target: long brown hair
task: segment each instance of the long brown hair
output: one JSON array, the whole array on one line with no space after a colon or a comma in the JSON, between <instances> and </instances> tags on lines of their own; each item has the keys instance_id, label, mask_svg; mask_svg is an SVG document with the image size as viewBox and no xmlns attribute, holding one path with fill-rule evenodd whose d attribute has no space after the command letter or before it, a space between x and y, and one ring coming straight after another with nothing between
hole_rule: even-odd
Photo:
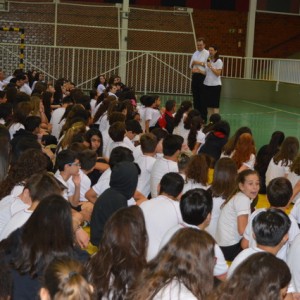
<instances>
[{"instance_id":1,"label":"long brown hair","mask_svg":"<svg viewBox=\"0 0 300 300\"><path fill-rule=\"evenodd\" d=\"M243 133L239 138L236 145L234 153L232 156L232 160L236 163L238 170L242 165L243 163L248 161L250 159L251 155L256 153L255 148L254 141L251 134L247 133Z\"/></svg>"},{"instance_id":2,"label":"long brown hair","mask_svg":"<svg viewBox=\"0 0 300 300\"><path fill-rule=\"evenodd\" d=\"M283 166L288 166L295 158L298 153L299 149L299 142L297 138L295 137L289 137L285 138L281 146L279 151L274 157L274 163L277 164L281 161Z\"/></svg>"},{"instance_id":3,"label":"long brown hair","mask_svg":"<svg viewBox=\"0 0 300 300\"><path fill-rule=\"evenodd\" d=\"M219 159L216 164L214 169L213 180L211 187L212 195L214 197L222 197L223 199L227 199L235 188L236 186L237 172L237 168L235 163L232 159L227 157L222 157L224 158Z\"/></svg>"},{"instance_id":4,"label":"long brown hair","mask_svg":"<svg viewBox=\"0 0 300 300\"><path fill-rule=\"evenodd\" d=\"M142 271L146 264L146 251L148 243L148 238L143 214L141 210L138 206L133 206L121 209L114 213L105 226L103 237L99 246L99 250L91 259L88 266L90 276L90 280L94 287L97 299L102 299L102 297L116 299L123 299L127 289L131 287L133 283Z\"/></svg>"},{"instance_id":5,"label":"long brown hair","mask_svg":"<svg viewBox=\"0 0 300 300\"><path fill-rule=\"evenodd\" d=\"M191 158L188 164L185 172L186 176L186 182L190 179L197 183L201 183L202 185L206 186L208 182L208 172L210 163L209 158L208 156L202 153L201 154L193 156Z\"/></svg>"},{"instance_id":6,"label":"long brown hair","mask_svg":"<svg viewBox=\"0 0 300 300\"><path fill-rule=\"evenodd\" d=\"M222 300L250 299L263 300L267 299L278 300L282 299L280 290L288 286L291 279L291 273L286 263L272 254L266 252L254 253L238 266L229 280L223 283L218 290L215 297L209 299Z\"/></svg>"},{"instance_id":7,"label":"long brown hair","mask_svg":"<svg viewBox=\"0 0 300 300\"><path fill-rule=\"evenodd\" d=\"M174 279L178 280L180 284L183 284L186 288L190 290L197 299L206 299L213 287L213 270L215 262L214 246L215 242L211 236L204 231L192 228L184 228L176 232L171 239L161 250L153 260L151 260L141 276L137 281L133 290L128 293L127 299L135 300L146 299L152 299L159 291L165 287Z\"/></svg>"}]
</instances>

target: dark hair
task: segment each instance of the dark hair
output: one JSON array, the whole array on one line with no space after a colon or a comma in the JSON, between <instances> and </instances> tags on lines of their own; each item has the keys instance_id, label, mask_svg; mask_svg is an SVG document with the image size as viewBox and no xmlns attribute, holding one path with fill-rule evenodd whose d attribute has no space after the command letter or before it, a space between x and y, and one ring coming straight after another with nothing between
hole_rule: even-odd
<instances>
[{"instance_id":1,"label":"dark hair","mask_svg":"<svg viewBox=\"0 0 300 300\"><path fill-rule=\"evenodd\" d=\"M213 181L211 186L212 196L215 197L221 197L224 199L228 199L228 198L232 193L236 186L237 173L237 169L236 165L232 159L227 157L222 157L224 158L219 159L215 165L213 177Z\"/></svg>"},{"instance_id":2,"label":"dark hair","mask_svg":"<svg viewBox=\"0 0 300 300\"><path fill-rule=\"evenodd\" d=\"M274 157L274 163L277 165L281 160L283 166L289 166L291 160L292 162L297 155L299 150L299 142L297 138L295 137L288 137L286 138L285 138L281 146L279 151Z\"/></svg>"},{"instance_id":3,"label":"dark hair","mask_svg":"<svg viewBox=\"0 0 300 300\"><path fill-rule=\"evenodd\" d=\"M89 143L91 150L91 140L93 136L98 136L100 139L100 146L96 151L97 154L100 158L103 154L103 140L102 136L101 131L95 128L90 128L85 134L85 141Z\"/></svg>"},{"instance_id":4,"label":"dark hair","mask_svg":"<svg viewBox=\"0 0 300 300\"><path fill-rule=\"evenodd\" d=\"M0 199L10 194L15 185L21 184L32 175L38 173L45 171L47 167L47 158L43 152L39 149L28 149L23 152L19 157L17 162L10 168L7 177L0 183Z\"/></svg>"},{"instance_id":5,"label":"dark hair","mask_svg":"<svg viewBox=\"0 0 300 300\"><path fill-rule=\"evenodd\" d=\"M201 128L203 124L204 123L202 118L200 117L202 116L196 116L192 118L190 126L190 130L188 136L188 146L191 151L193 150L196 144L197 140L197 134L198 132Z\"/></svg>"},{"instance_id":6,"label":"dark hair","mask_svg":"<svg viewBox=\"0 0 300 300\"><path fill-rule=\"evenodd\" d=\"M209 47L209 48L213 48L216 52L217 51L215 55L214 56L214 61L217 61L219 58L219 49L216 45L212 45L210 46Z\"/></svg>"},{"instance_id":7,"label":"dark hair","mask_svg":"<svg viewBox=\"0 0 300 300\"><path fill-rule=\"evenodd\" d=\"M15 248L11 261L13 268L22 275L28 273L32 277L37 277L39 270L43 270L52 260L54 257L67 256L72 256L74 247L71 209L69 204L62 196L56 195L50 195L43 200L37 207L24 225L21 230L21 235ZM4 243L8 242L10 238L14 239L12 234Z\"/></svg>"},{"instance_id":8,"label":"dark hair","mask_svg":"<svg viewBox=\"0 0 300 300\"><path fill-rule=\"evenodd\" d=\"M191 154L188 152L180 152L179 156L178 157L177 165L178 165L179 172L184 171L185 171L191 159Z\"/></svg>"},{"instance_id":9,"label":"dark hair","mask_svg":"<svg viewBox=\"0 0 300 300\"><path fill-rule=\"evenodd\" d=\"M55 169L57 169L60 171L64 171L65 165L71 163L73 163L78 157L78 155L74 151L67 149L65 150L63 150L58 153L56 158Z\"/></svg>"},{"instance_id":10,"label":"dark hair","mask_svg":"<svg viewBox=\"0 0 300 300\"><path fill-rule=\"evenodd\" d=\"M41 117L37 116L28 116L25 120L24 125L25 129L30 132L32 132L41 125Z\"/></svg>"},{"instance_id":11,"label":"dark hair","mask_svg":"<svg viewBox=\"0 0 300 300\"><path fill-rule=\"evenodd\" d=\"M193 109L188 112L187 116L184 121L184 129L188 130L192 129L191 128L192 119L197 116L200 116L200 112L198 110L194 109Z\"/></svg>"},{"instance_id":12,"label":"dark hair","mask_svg":"<svg viewBox=\"0 0 300 300\"><path fill-rule=\"evenodd\" d=\"M176 101L174 100L167 100L165 104L165 107L166 111L170 112L170 111L174 110L173 109L176 105Z\"/></svg>"},{"instance_id":13,"label":"dark hair","mask_svg":"<svg viewBox=\"0 0 300 300\"><path fill-rule=\"evenodd\" d=\"M175 151L180 151L184 140L182 136L176 135L172 134L174 135L168 135L164 138L163 143L163 154L166 156L172 156L177 152Z\"/></svg>"},{"instance_id":14,"label":"dark hair","mask_svg":"<svg viewBox=\"0 0 300 300\"><path fill-rule=\"evenodd\" d=\"M0 118L3 118L5 122L6 124L9 118L12 114L12 105L10 103L6 102L7 103L0 103Z\"/></svg>"},{"instance_id":15,"label":"dark hair","mask_svg":"<svg viewBox=\"0 0 300 300\"><path fill-rule=\"evenodd\" d=\"M169 135L167 131L160 128L155 128L150 132L156 136L158 142L163 139Z\"/></svg>"},{"instance_id":16,"label":"dark hair","mask_svg":"<svg viewBox=\"0 0 300 300\"><path fill-rule=\"evenodd\" d=\"M241 134L242 135L244 133L248 133L252 135L252 132L250 128L248 127L240 127L235 133L228 141L225 145L223 149L224 154L230 156L231 152L232 153L236 146L236 144Z\"/></svg>"},{"instance_id":17,"label":"dark hair","mask_svg":"<svg viewBox=\"0 0 300 300\"><path fill-rule=\"evenodd\" d=\"M11 122L8 124L8 128L10 128L14 123L18 123L24 124L25 120L30 113L32 109L31 103L26 101L27 102L21 102L17 104L16 108L14 108L14 110Z\"/></svg>"},{"instance_id":18,"label":"dark hair","mask_svg":"<svg viewBox=\"0 0 300 300\"><path fill-rule=\"evenodd\" d=\"M293 194L293 188L291 182L286 178L282 177L278 177L273 179L269 182L269 183L267 187L267 197L269 202L271 206L276 207L286 207L288 204Z\"/></svg>"},{"instance_id":19,"label":"dark hair","mask_svg":"<svg viewBox=\"0 0 300 300\"><path fill-rule=\"evenodd\" d=\"M13 291L13 280L11 272L11 270L8 263L1 261L0 276L1 280L0 281L0 299L6 300L11 299L12 299Z\"/></svg>"},{"instance_id":20,"label":"dark hair","mask_svg":"<svg viewBox=\"0 0 300 300\"><path fill-rule=\"evenodd\" d=\"M33 174L27 181L24 187L24 189L28 189L29 191L32 202L39 201L41 201L48 196L52 194L56 194L60 195L62 191L62 184L52 175L46 172L42 172L44 173Z\"/></svg>"},{"instance_id":21,"label":"dark hair","mask_svg":"<svg viewBox=\"0 0 300 300\"><path fill-rule=\"evenodd\" d=\"M121 162L125 161L134 162L134 157L132 151L126 147L118 146L112 150L109 159L109 165L111 169L118 163Z\"/></svg>"},{"instance_id":22,"label":"dark hair","mask_svg":"<svg viewBox=\"0 0 300 300\"><path fill-rule=\"evenodd\" d=\"M49 292L50 297L57 300L61 299L84 300L93 300L92 289L87 280L87 274L86 270L82 264L76 260L66 256L65 257L55 258L47 267L44 273L42 281L42 287L46 288Z\"/></svg>"},{"instance_id":23,"label":"dark hair","mask_svg":"<svg viewBox=\"0 0 300 300\"><path fill-rule=\"evenodd\" d=\"M282 299L281 297L280 290L288 286L288 285L291 280L291 274L289 268L285 262L269 252L259 252L250 256L238 266L229 280L225 282L220 286L218 295L215 299L222 300L251 299L261 300L270 299Z\"/></svg>"},{"instance_id":24,"label":"dark hair","mask_svg":"<svg viewBox=\"0 0 300 300\"><path fill-rule=\"evenodd\" d=\"M114 142L119 142L123 141L126 133L126 127L124 122L116 122L110 126L108 131L109 135Z\"/></svg>"},{"instance_id":25,"label":"dark hair","mask_svg":"<svg viewBox=\"0 0 300 300\"><path fill-rule=\"evenodd\" d=\"M183 221L189 224L197 226L201 224L205 221L207 217L212 211L213 203L211 194L207 191L203 189L196 188L188 191L182 195L180 202L180 209L182 216Z\"/></svg>"},{"instance_id":26,"label":"dark hair","mask_svg":"<svg viewBox=\"0 0 300 300\"><path fill-rule=\"evenodd\" d=\"M10 135L8 130L4 125L0 124L0 183L6 178L7 174L8 171L10 167L11 155L10 139ZM1 106L0 109L1 111Z\"/></svg>"},{"instance_id":27,"label":"dark hair","mask_svg":"<svg viewBox=\"0 0 300 300\"><path fill-rule=\"evenodd\" d=\"M296 173L294 174L300 175L300 155L297 155L297 156L293 161L292 165L290 167L290 171Z\"/></svg>"},{"instance_id":28,"label":"dark hair","mask_svg":"<svg viewBox=\"0 0 300 300\"><path fill-rule=\"evenodd\" d=\"M177 198L182 191L183 190L184 182L182 176L177 173L173 172L169 172L163 176L160 182L160 194L164 193L173 197Z\"/></svg>"},{"instance_id":29,"label":"dark hair","mask_svg":"<svg viewBox=\"0 0 300 300\"><path fill-rule=\"evenodd\" d=\"M111 102L115 100L110 97L109 98L105 98L102 102L102 103L98 108L95 114L93 119L93 123L97 122L100 118L100 117L104 115L104 114L108 109L109 106Z\"/></svg>"},{"instance_id":30,"label":"dark hair","mask_svg":"<svg viewBox=\"0 0 300 300\"><path fill-rule=\"evenodd\" d=\"M286 213L278 209L272 208L265 211L261 212L253 218L252 225L253 231L255 235L255 239L258 245L268 246L273 247L277 246L282 240L289 230L291 225L291 221Z\"/></svg>"},{"instance_id":31,"label":"dark hair","mask_svg":"<svg viewBox=\"0 0 300 300\"><path fill-rule=\"evenodd\" d=\"M49 122L51 118L51 99L53 96L54 95L50 92L46 91L42 94L42 100L44 108L45 114L48 120Z\"/></svg>"},{"instance_id":32,"label":"dark hair","mask_svg":"<svg viewBox=\"0 0 300 300\"><path fill-rule=\"evenodd\" d=\"M174 120L174 125L175 127L179 125L180 121L181 121L184 114L185 113L189 111L192 107L192 102L188 100L186 100L182 102L175 115Z\"/></svg>"},{"instance_id":33,"label":"dark hair","mask_svg":"<svg viewBox=\"0 0 300 300\"><path fill-rule=\"evenodd\" d=\"M126 117L123 113L115 111L113 111L109 116L108 114L108 118L109 124L110 126L117 122L122 122L124 123L126 119Z\"/></svg>"},{"instance_id":34,"label":"dark hair","mask_svg":"<svg viewBox=\"0 0 300 300\"><path fill-rule=\"evenodd\" d=\"M151 153L155 152L156 147L158 143L156 136L152 133L146 133L142 135L141 134L140 141L141 149L143 153Z\"/></svg>"},{"instance_id":35,"label":"dark hair","mask_svg":"<svg viewBox=\"0 0 300 300\"><path fill-rule=\"evenodd\" d=\"M209 132L213 130L214 130L214 128L215 124L221 121L221 117L220 114L216 113L215 113L211 115L209 119L209 123L203 127L203 133L207 134Z\"/></svg>"},{"instance_id":36,"label":"dark hair","mask_svg":"<svg viewBox=\"0 0 300 300\"><path fill-rule=\"evenodd\" d=\"M81 165L81 169L85 171L89 171L94 168L97 161L97 155L95 151L88 149L86 149L82 151L78 157L79 160Z\"/></svg>"},{"instance_id":37,"label":"dark hair","mask_svg":"<svg viewBox=\"0 0 300 300\"><path fill-rule=\"evenodd\" d=\"M91 259L88 266L91 281L95 289L95 293L98 299L104 298L110 296L114 299L123 299L127 289L130 289L146 265L146 255L148 239L144 217L141 209L137 206L131 206L131 207L119 209L110 218L105 225L102 239L99 246L99 250Z\"/></svg>"},{"instance_id":38,"label":"dark hair","mask_svg":"<svg viewBox=\"0 0 300 300\"><path fill-rule=\"evenodd\" d=\"M213 270L215 263L214 240L207 232L192 228L184 228L179 230L174 234L169 242L164 246L153 260L151 260L142 274L138 279L133 290L129 292L128 299L136 300L145 299L153 299L158 292L162 290L174 279L184 286L198 299L206 300L213 287Z\"/></svg>"}]
</instances>

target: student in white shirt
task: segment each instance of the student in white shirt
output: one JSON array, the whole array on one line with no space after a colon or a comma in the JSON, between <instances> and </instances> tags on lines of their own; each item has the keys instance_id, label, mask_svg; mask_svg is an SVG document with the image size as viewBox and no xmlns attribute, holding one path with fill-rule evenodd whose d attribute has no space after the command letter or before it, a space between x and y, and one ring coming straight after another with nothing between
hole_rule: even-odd
<instances>
[{"instance_id":1,"label":"student in white shirt","mask_svg":"<svg viewBox=\"0 0 300 300\"><path fill-rule=\"evenodd\" d=\"M159 108L161 101L158 95L154 96L151 96L147 97L144 101L146 109L145 110L145 115L144 119L145 123L145 132L147 133L149 132L156 126L157 122L161 115Z\"/></svg>"},{"instance_id":2,"label":"student in white shirt","mask_svg":"<svg viewBox=\"0 0 300 300\"><path fill-rule=\"evenodd\" d=\"M221 212L221 208L226 199L230 196L236 185L237 169L236 165L231 159L227 157L222 157L224 158L219 159L215 165L214 169L213 180L210 190L212 194L213 200L213 206L210 223L206 229L207 233L208 232L215 238L216 234L217 226L219 218Z\"/></svg>"},{"instance_id":3,"label":"student in white shirt","mask_svg":"<svg viewBox=\"0 0 300 300\"><path fill-rule=\"evenodd\" d=\"M177 134L183 136L184 128L184 122L186 118L188 113L192 108L192 102L188 100L186 100L182 102L177 110L177 111L174 117L174 129L173 134Z\"/></svg>"},{"instance_id":4,"label":"student in white shirt","mask_svg":"<svg viewBox=\"0 0 300 300\"><path fill-rule=\"evenodd\" d=\"M201 116L194 116L191 121L191 125L189 133L187 139L187 144L190 150L193 154L197 154L202 144L203 145L205 142L205 135L202 131L201 129L203 124L203 120L202 120Z\"/></svg>"},{"instance_id":5,"label":"student in white shirt","mask_svg":"<svg viewBox=\"0 0 300 300\"><path fill-rule=\"evenodd\" d=\"M97 199L104 191L110 187L110 183L111 171L114 166L118 163L123 161L127 161L132 162L134 161L133 155L131 150L125 147L120 146L115 148L111 151L111 155L109 159L109 165L111 167L107 169L100 177L97 183L90 188L86 193L85 196L90 202L95 203Z\"/></svg>"},{"instance_id":6,"label":"student in white shirt","mask_svg":"<svg viewBox=\"0 0 300 300\"><path fill-rule=\"evenodd\" d=\"M297 155L290 167L290 171L287 177L290 182L291 182L293 189L294 189L297 183L300 182L300 155ZM295 193L292 202L295 203L300 202L298 201L300 198L300 193Z\"/></svg>"},{"instance_id":7,"label":"student in white shirt","mask_svg":"<svg viewBox=\"0 0 300 300\"><path fill-rule=\"evenodd\" d=\"M157 159L152 169L150 183L151 193L151 197L156 197L158 194L158 185L160 181L164 174L171 172L178 172L177 159L182 147L183 139L182 137L175 135L169 135L164 138L163 143L163 151L164 157Z\"/></svg>"},{"instance_id":8,"label":"student in white shirt","mask_svg":"<svg viewBox=\"0 0 300 300\"><path fill-rule=\"evenodd\" d=\"M134 141L136 137L140 137L138 135L142 133L143 131L139 122L135 120L126 120L125 124L126 130L125 136L123 141L134 153L135 148Z\"/></svg>"},{"instance_id":9,"label":"student in white shirt","mask_svg":"<svg viewBox=\"0 0 300 300\"><path fill-rule=\"evenodd\" d=\"M136 288L128 295L128 299L136 300L145 299L163 300L174 299L194 300L199 299L208 299L209 294L212 292L214 283L213 272L215 261L215 256L214 247L215 243L212 237L204 231L193 228L182 228L176 232L169 242L163 247L155 258L149 262L144 271L138 279L136 284Z\"/></svg>"},{"instance_id":10,"label":"student in white shirt","mask_svg":"<svg viewBox=\"0 0 300 300\"><path fill-rule=\"evenodd\" d=\"M184 193L189 190L196 188L208 189L209 188L208 181L208 173L209 169L210 159L207 155L202 153L202 154L192 156L189 163L188 164L185 173L186 177L185 180L185 184L183 189L183 193Z\"/></svg>"},{"instance_id":11,"label":"student in white shirt","mask_svg":"<svg viewBox=\"0 0 300 300\"><path fill-rule=\"evenodd\" d=\"M158 196L142 203L140 206L144 214L149 240L148 244L147 259L148 261L155 257L159 250L159 247L163 237L168 230L182 222L182 219L178 199L180 198L183 186L183 179L178 173L170 172L163 176L158 187L160 192Z\"/></svg>"},{"instance_id":12,"label":"student in white shirt","mask_svg":"<svg viewBox=\"0 0 300 300\"><path fill-rule=\"evenodd\" d=\"M272 179L267 188L267 198L271 208L276 208L284 212L289 205L293 192L292 187L290 183L287 178L281 177ZM250 217L248 224L245 230L241 244L244 249L249 247L252 248L256 247L256 242L253 236L253 221L256 216L261 212L266 211L265 207L254 211ZM289 218L291 225L288 234L288 241L280 250L277 254L277 257L282 259L286 262L289 246L300 232L297 222L292 214L290 214Z\"/></svg>"},{"instance_id":13,"label":"student in white shirt","mask_svg":"<svg viewBox=\"0 0 300 300\"><path fill-rule=\"evenodd\" d=\"M18 200L17 199L11 204L10 209L10 217L7 221L5 225L2 229L0 236L0 240L7 238L12 232L23 225L28 219L32 213L39 203L41 201L45 198L51 194L61 194L63 186L56 180L54 176L44 172L44 173L35 174L31 176L24 188L23 192L20 196ZM19 204L16 203L17 200Z\"/></svg>"},{"instance_id":14,"label":"student in white shirt","mask_svg":"<svg viewBox=\"0 0 300 300\"><path fill-rule=\"evenodd\" d=\"M226 260L232 261L242 250L240 243L244 232L248 222L248 218L251 212L251 201L257 197L259 189L259 177L256 171L246 170L239 173L237 180L238 184L232 196L227 198L221 208L221 211L217 227L216 236L216 240L223 252Z\"/></svg>"},{"instance_id":15,"label":"student in white shirt","mask_svg":"<svg viewBox=\"0 0 300 300\"><path fill-rule=\"evenodd\" d=\"M148 197L150 193L150 178L152 169L154 164L156 160L154 156L155 156L155 151L157 144L157 140L156 136L151 133L146 133L141 136L140 141L142 152L143 154L138 157L135 161L139 166L141 171L141 174L139 175L138 182L137 190L142 193L145 197Z\"/></svg>"},{"instance_id":16,"label":"student in white shirt","mask_svg":"<svg viewBox=\"0 0 300 300\"><path fill-rule=\"evenodd\" d=\"M194 228L199 230L203 230L207 227L210 222L212 209L213 205L212 198L210 193L203 189L196 188L188 191L182 195L180 202L180 209L183 221L183 222L171 228L164 236L160 245L160 249L164 247L170 239L179 229L187 227ZM214 276L221 280L225 280L228 268L227 264L224 258L224 256L219 246L215 243L215 251L216 263L214 269Z\"/></svg>"},{"instance_id":17,"label":"student in white shirt","mask_svg":"<svg viewBox=\"0 0 300 300\"><path fill-rule=\"evenodd\" d=\"M228 278L232 275L235 269L249 256L255 253L263 251L268 252L278 257L277 255L281 248L287 243L288 239L288 234L291 224L289 217L283 211L278 209L273 208L265 211L261 211L260 213L256 215L252 222L252 228L255 240L256 240L256 245L252 247L245 249L241 252L238 255L233 261L229 269L228 274Z\"/></svg>"},{"instance_id":18,"label":"student in white shirt","mask_svg":"<svg viewBox=\"0 0 300 300\"><path fill-rule=\"evenodd\" d=\"M110 126L108 133L113 142L109 145L109 149L108 153L110 157L110 155L112 150L117 147L120 146L125 147L131 150L132 152L132 148L126 143L124 141L125 136L126 132L126 127L124 122L116 122ZM133 144L132 147L134 147Z\"/></svg>"},{"instance_id":19,"label":"student in white shirt","mask_svg":"<svg viewBox=\"0 0 300 300\"><path fill-rule=\"evenodd\" d=\"M279 151L271 160L269 164L268 168L266 172L266 185L268 185L270 181L274 178L279 177L287 177L289 172L289 168L299 151L299 142L297 138L295 137L289 137L285 138L281 146Z\"/></svg>"}]
</instances>

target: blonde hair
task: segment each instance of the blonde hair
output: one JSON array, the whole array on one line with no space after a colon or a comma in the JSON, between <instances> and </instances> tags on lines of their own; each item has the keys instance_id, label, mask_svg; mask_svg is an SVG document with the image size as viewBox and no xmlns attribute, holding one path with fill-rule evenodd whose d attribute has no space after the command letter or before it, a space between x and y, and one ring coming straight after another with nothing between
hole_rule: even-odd
<instances>
[{"instance_id":1,"label":"blonde hair","mask_svg":"<svg viewBox=\"0 0 300 300\"><path fill-rule=\"evenodd\" d=\"M39 96L32 96L30 97L30 101L32 108L31 115L34 116L40 116L40 104L42 100L41 99Z\"/></svg>"},{"instance_id":2,"label":"blonde hair","mask_svg":"<svg viewBox=\"0 0 300 300\"><path fill-rule=\"evenodd\" d=\"M59 258L53 260L46 269L44 274L42 286L48 290L51 299L56 300L92 300L93 289L89 284L87 280L87 276L86 271L83 265L79 262L71 259L67 257Z\"/></svg>"},{"instance_id":3,"label":"blonde hair","mask_svg":"<svg viewBox=\"0 0 300 300\"><path fill-rule=\"evenodd\" d=\"M62 149L66 149L71 143L73 138L75 135L80 133L84 134L86 131L86 125L82 122L76 122L67 130L64 137L61 142L61 145Z\"/></svg>"}]
</instances>

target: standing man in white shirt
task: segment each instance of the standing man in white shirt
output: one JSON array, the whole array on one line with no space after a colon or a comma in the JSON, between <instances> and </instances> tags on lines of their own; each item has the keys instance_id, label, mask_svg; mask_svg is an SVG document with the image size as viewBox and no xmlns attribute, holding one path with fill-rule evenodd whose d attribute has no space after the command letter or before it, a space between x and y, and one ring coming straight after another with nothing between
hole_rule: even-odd
<instances>
[{"instance_id":1,"label":"standing man in white shirt","mask_svg":"<svg viewBox=\"0 0 300 300\"><path fill-rule=\"evenodd\" d=\"M207 114L207 109L203 97L204 85L203 83L206 75L205 68L206 63L209 56L209 51L205 49L205 39L202 37L197 39L197 51L193 55L190 62L190 67L192 71L192 85L191 85L193 97L193 102L194 108L198 110L201 114L202 119L206 122Z\"/></svg>"}]
</instances>

